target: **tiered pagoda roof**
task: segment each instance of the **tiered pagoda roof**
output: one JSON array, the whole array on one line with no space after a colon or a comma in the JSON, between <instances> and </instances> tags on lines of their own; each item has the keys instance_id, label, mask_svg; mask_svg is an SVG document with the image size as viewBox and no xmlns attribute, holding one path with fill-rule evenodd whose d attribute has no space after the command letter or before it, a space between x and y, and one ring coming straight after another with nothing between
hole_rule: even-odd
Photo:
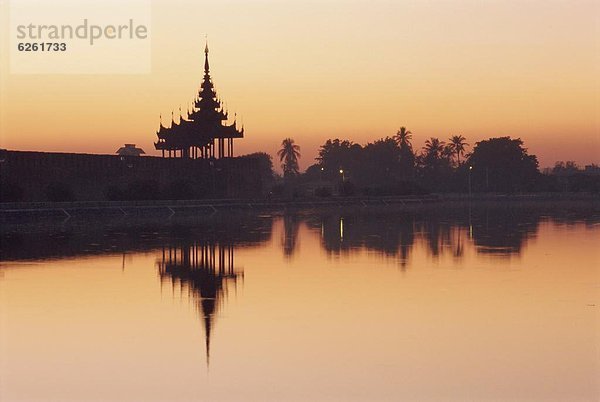
<instances>
[{"instance_id":1,"label":"tiered pagoda roof","mask_svg":"<svg viewBox=\"0 0 600 402\"><path fill-rule=\"evenodd\" d=\"M186 119L181 116L177 124L172 116L171 127L166 127L161 123L157 133L158 140L155 144L155 149L163 151L163 156L167 150L170 156L173 150L175 157L180 150L180 157L198 157L198 150L200 150L200 157L214 157L215 140L217 140L218 157L233 156L233 138L244 138L244 128L238 129L236 121L227 126L228 114L217 95L210 75L208 55L209 51L207 44L205 50L204 77L197 96L193 103L192 110L187 112ZM228 140L228 151L224 149L225 140Z\"/></svg>"}]
</instances>

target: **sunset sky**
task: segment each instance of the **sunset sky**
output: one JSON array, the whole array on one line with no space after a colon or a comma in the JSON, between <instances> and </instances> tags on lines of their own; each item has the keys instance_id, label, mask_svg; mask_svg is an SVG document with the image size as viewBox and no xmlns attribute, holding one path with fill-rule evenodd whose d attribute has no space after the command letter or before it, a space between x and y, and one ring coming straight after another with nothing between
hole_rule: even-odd
<instances>
[{"instance_id":1,"label":"sunset sky","mask_svg":"<svg viewBox=\"0 0 600 402\"><path fill-rule=\"evenodd\" d=\"M413 132L413 144L418 150L431 135L444 139L462 133L470 144L494 136L522 137L528 150L538 156L541 167L550 166L557 160L574 160L581 165L600 162L600 2L571 0L403 1L294 1L290 0L234 1L152 1L152 65L150 74L108 75L36 75L10 74L8 61L7 2L2 2L2 30L0 80L0 147L9 149L96 153L112 153L124 143L136 143L152 156L160 115L168 122L172 110L185 109L195 95L202 78L204 38L208 34L212 78L221 97L244 124L247 138L236 142L236 154L262 150L274 154L283 138L293 137L302 149L301 168L313 163L319 146L328 138L345 138L361 143L392 135L403 125Z\"/></svg>"}]
</instances>

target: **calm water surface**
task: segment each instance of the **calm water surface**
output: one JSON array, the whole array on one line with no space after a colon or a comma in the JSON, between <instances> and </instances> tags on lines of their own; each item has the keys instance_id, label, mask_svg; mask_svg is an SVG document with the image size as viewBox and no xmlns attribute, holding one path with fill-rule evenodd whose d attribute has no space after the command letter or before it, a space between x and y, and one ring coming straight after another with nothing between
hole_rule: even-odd
<instances>
[{"instance_id":1,"label":"calm water surface","mask_svg":"<svg viewBox=\"0 0 600 402\"><path fill-rule=\"evenodd\" d=\"M95 225L87 229L66 226L40 233L3 236L0 276L0 401L182 401L272 401L485 400L596 401L600 399L600 217L596 212L543 212L515 208L483 208L475 210L389 212L374 210L232 217L222 214L194 223Z\"/></svg>"}]
</instances>

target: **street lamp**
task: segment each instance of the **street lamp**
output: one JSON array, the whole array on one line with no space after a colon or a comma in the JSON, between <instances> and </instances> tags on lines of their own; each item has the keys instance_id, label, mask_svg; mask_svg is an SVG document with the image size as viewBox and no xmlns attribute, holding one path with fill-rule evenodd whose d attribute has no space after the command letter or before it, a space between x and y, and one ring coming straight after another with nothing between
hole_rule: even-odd
<instances>
[{"instance_id":1,"label":"street lamp","mask_svg":"<svg viewBox=\"0 0 600 402\"><path fill-rule=\"evenodd\" d=\"M342 176L342 180L343 182L345 181L344 170L342 169L340 169L339 172Z\"/></svg>"},{"instance_id":2,"label":"street lamp","mask_svg":"<svg viewBox=\"0 0 600 402\"><path fill-rule=\"evenodd\" d=\"M473 168L472 166L469 166L468 179L468 185L469 197L470 199L472 194L471 185L471 172Z\"/></svg>"}]
</instances>

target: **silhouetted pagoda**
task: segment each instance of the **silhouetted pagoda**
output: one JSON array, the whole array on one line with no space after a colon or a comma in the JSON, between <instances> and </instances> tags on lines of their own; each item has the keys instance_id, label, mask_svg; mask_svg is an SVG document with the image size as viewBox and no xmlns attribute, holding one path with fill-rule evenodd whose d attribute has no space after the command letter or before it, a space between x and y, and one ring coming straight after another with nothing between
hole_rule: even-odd
<instances>
[{"instance_id":1,"label":"silhouetted pagoda","mask_svg":"<svg viewBox=\"0 0 600 402\"><path fill-rule=\"evenodd\" d=\"M180 120L177 124L172 117L171 128L164 127L161 122L157 135L159 140L155 144L155 148L162 151L162 157L176 157L197 159L202 158L216 158L233 157L233 139L238 138L243 138L244 131L243 127L238 131L235 120L230 126L225 124L228 118L228 114L225 110L215 91L209 72L208 45L205 45L204 75L200 90L194 102L192 110L187 112L187 120L180 116Z\"/></svg>"}]
</instances>

